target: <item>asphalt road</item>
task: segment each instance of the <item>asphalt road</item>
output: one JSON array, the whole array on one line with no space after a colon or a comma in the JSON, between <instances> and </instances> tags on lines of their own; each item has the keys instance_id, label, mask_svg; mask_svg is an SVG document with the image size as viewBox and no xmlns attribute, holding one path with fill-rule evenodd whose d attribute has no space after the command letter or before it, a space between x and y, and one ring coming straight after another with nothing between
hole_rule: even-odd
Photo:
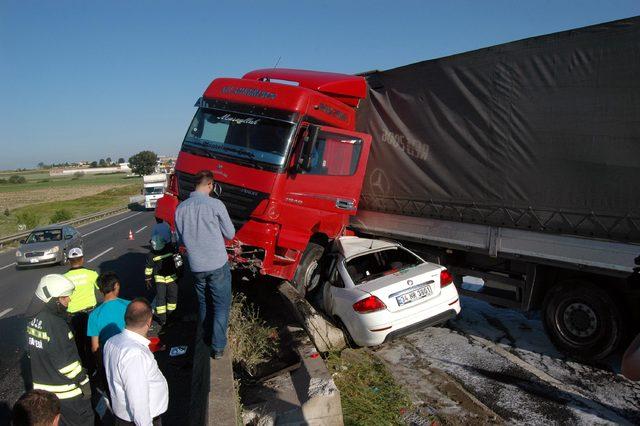
<instances>
[{"instance_id":1,"label":"asphalt road","mask_svg":"<svg viewBox=\"0 0 640 426\"><path fill-rule=\"evenodd\" d=\"M39 267L17 270L14 261L14 250L0 253L0 424L6 424L10 407L24 391L27 371L24 365L28 362L25 356L24 347L25 314L29 307L39 280L45 274L66 272L68 267L60 266ZM152 227L155 222L153 212L135 211L129 211L78 228L84 237L84 248L86 266L99 272L113 270L120 276L122 283L121 297L129 299L139 296L149 296L144 286L144 265ZM127 240L130 229L134 234L134 241Z\"/></svg>"}]
</instances>

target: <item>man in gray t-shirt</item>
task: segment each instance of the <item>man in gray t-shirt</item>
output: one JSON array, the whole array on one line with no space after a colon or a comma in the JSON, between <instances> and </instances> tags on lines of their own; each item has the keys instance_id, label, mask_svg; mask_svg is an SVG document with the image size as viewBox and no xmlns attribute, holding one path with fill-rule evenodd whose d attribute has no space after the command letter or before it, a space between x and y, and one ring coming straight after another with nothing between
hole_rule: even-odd
<instances>
[{"instance_id":1,"label":"man in gray t-shirt","mask_svg":"<svg viewBox=\"0 0 640 426\"><path fill-rule=\"evenodd\" d=\"M209 197L214 184L212 171L202 170L195 175L196 187L188 199L181 203L175 211L175 226L179 242L186 246L190 266L195 278L196 293L198 297L200 319L205 337L211 336L211 349L213 358L221 358L227 343L226 336L231 299L231 274L224 239L230 240L235 236L235 230L225 206L220 200Z\"/></svg>"}]
</instances>

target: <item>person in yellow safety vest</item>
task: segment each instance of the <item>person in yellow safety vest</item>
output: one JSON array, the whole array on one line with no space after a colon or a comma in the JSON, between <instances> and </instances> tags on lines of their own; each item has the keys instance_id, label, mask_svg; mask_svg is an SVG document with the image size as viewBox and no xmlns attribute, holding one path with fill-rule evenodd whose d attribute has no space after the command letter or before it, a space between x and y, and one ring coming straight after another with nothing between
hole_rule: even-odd
<instances>
[{"instance_id":1,"label":"person in yellow safety vest","mask_svg":"<svg viewBox=\"0 0 640 426\"><path fill-rule=\"evenodd\" d=\"M92 373L95 371L95 361L90 350L90 340L87 336L87 326L89 313L94 309L97 303L96 295L98 274L94 271L83 267L84 263L83 253L81 248L76 247L70 249L68 253L68 257L70 265L70 270L63 275L71 280L75 286L75 290L71 295L69 305L67 310L71 317L71 324L76 337L76 342L83 365Z\"/></svg>"},{"instance_id":2,"label":"person in yellow safety vest","mask_svg":"<svg viewBox=\"0 0 640 426\"><path fill-rule=\"evenodd\" d=\"M159 325L165 325L168 316L174 312L177 306L178 287L177 284L177 270L175 264L173 251L161 235L157 234L151 238L151 250L148 256L145 270L146 284L149 289L153 281L156 287L156 303L155 312Z\"/></svg>"},{"instance_id":3,"label":"person in yellow safety vest","mask_svg":"<svg viewBox=\"0 0 640 426\"><path fill-rule=\"evenodd\" d=\"M54 393L60 401L61 425L94 425L94 416L91 404L91 391L87 374L81 364L74 339L74 335L68 325L66 319L68 315L66 311L70 296L74 290L74 283L61 274L48 274L41 279L35 292L36 299L45 303L27 326L27 346L30 362L33 388Z\"/></svg>"}]
</instances>

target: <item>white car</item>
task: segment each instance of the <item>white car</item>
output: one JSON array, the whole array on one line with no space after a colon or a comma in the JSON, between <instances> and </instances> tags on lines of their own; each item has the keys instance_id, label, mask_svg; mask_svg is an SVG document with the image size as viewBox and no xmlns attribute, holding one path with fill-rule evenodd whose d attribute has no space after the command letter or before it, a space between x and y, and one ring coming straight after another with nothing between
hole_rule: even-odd
<instances>
[{"instance_id":1,"label":"white car","mask_svg":"<svg viewBox=\"0 0 640 426\"><path fill-rule=\"evenodd\" d=\"M341 237L335 242L333 251L328 254L326 266L323 272L325 282L321 292L321 303L323 310L339 324L350 344L360 346L375 346L400 335L406 334L421 328L438 324L457 316L461 309L458 293L451 274L443 266L425 261L409 250L394 242L356 237Z\"/></svg>"}]
</instances>

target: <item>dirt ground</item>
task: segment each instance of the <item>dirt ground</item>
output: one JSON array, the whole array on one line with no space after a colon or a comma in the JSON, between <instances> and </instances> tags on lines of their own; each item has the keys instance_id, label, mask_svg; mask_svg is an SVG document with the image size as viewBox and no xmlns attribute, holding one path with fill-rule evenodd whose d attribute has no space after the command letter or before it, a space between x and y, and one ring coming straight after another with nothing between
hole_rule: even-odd
<instances>
[{"instance_id":1,"label":"dirt ground","mask_svg":"<svg viewBox=\"0 0 640 426\"><path fill-rule=\"evenodd\" d=\"M0 210L4 211L7 208L11 210L24 206L32 204L53 201L61 201L74 199L95 194L120 186L126 185L126 182L122 185L107 184L103 185L81 185L55 188L54 190L45 188L22 191L18 191L4 192L0 194Z\"/></svg>"}]
</instances>

